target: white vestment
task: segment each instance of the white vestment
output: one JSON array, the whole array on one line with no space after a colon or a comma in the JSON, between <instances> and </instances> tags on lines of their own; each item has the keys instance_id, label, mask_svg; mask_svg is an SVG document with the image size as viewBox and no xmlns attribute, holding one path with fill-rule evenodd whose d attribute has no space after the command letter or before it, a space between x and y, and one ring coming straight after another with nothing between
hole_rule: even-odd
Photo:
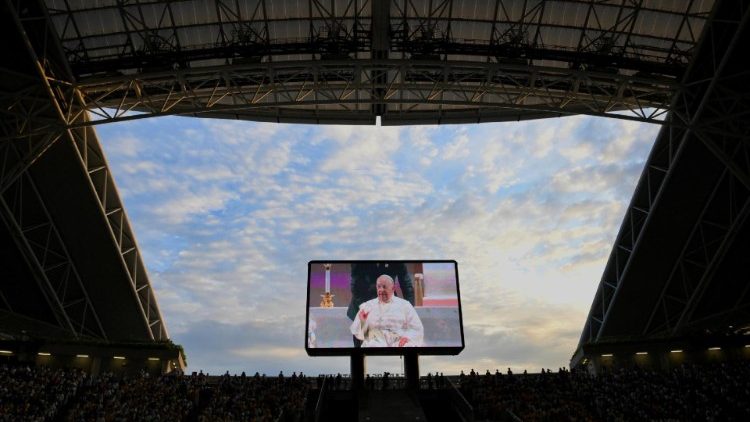
<instances>
[{"instance_id":1,"label":"white vestment","mask_svg":"<svg viewBox=\"0 0 750 422\"><path fill-rule=\"evenodd\" d=\"M423 326L419 317L413 306L407 301L393 295L388 303L380 303L378 297L361 304L359 309L369 313L364 323L360 318L360 313L358 313L350 328L353 335L359 340L363 340L362 347L399 347L399 342L403 336L409 340L403 347L418 347L422 345L424 333Z\"/></svg>"}]
</instances>

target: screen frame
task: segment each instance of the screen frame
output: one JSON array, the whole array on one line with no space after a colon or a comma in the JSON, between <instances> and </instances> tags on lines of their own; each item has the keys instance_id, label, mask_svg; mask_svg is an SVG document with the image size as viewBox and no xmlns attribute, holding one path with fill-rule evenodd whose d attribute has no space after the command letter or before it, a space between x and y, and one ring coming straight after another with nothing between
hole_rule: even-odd
<instances>
[{"instance_id":1,"label":"screen frame","mask_svg":"<svg viewBox=\"0 0 750 422\"><path fill-rule=\"evenodd\" d=\"M428 355L458 355L465 347L464 331L458 269L458 264L456 260L427 260L413 259L403 260L382 259L378 260L312 260L308 262L305 317L304 336L304 346L308 356L340 356L363 355L390 356L401 356L409 354ZM458 302L458 309L461 340L461 346L423 347L384 347L362 348L349 347L333 348L310 348L308 344L308 332L310 313L310 294L312 265L335 264L373 263L385 261L403 263L453 263L456 285L456 294Z\"/></svg>"}]
</instances>

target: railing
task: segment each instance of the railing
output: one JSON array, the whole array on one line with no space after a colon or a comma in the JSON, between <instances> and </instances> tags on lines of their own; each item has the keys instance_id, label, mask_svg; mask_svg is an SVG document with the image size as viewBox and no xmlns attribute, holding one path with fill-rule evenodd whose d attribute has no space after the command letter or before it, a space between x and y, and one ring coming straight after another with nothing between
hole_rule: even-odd
<instances>
[{"instance_id":1,"label":"railing","mask_svg":"<svg viewBox=\"0 0 750 422\"><path fill-rule=\"evenodd\" d=\"M329 378L325 377L321 386L314 412L314 419L313 417L314 422L319 422L325 400L325 395L327 390L329 386Z\"/></svg>"},{"instance_id":2,"label":"railing","mask_svg":"<svg viewBox=\"0 0 750 422\"><path fill-rule=\"evenodd\" d=\"M448 383L449 387L448 391L451 398L451 402L458 414L464 422L474 422L474 411L472 406L455 385L450 379L446 378Z\"/></svg>"},{"instance_id":3,"label":"railing","mask_svg":"<svg viewBox=\"0 0 750 422\"><path fill-rule=\"evenodd\" d=\"M515 421L518 422L522 422L524 421L520 418L514 413L509 409L506 409L506 413Z\"/></svg>"}]
</instances>

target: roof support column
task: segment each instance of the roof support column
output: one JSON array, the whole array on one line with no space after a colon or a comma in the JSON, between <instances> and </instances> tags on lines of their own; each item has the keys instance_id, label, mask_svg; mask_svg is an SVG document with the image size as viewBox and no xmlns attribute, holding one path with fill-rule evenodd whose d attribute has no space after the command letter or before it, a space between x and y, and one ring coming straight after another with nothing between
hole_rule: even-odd
<instances>
[{"instance_id":1,"label":"roof support column","mask_svg":"<svg viewBox=\"0 0 750 422\"><path fill-rule=\"evenodd\" d=\"M388 52L390 48L390 0L371 0L371 9L372 22L371 29L372 55L372 59L376 61L388 58ZM372 96L375 101L372 105L372 112L374 116L383 116L386 112L386 105L383 101L387 90L388 71L377 72L377 75L373 79L373 89Z\"/></svg>"}]
</instances>

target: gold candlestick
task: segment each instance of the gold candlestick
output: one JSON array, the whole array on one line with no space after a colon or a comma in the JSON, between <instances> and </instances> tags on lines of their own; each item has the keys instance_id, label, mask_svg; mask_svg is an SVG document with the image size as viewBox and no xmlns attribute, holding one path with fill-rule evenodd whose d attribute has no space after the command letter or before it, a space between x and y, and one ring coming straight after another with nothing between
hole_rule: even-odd
<instances>
[{"instance_id":1,"label":"gold candlestick","mask_svg":"<svg viewBox=\"0 0 750 422\"><path fill-rule=\"evenodd\" d=\"M334 307L333 297L336 296L329 293L331 292L327 292L322 295L321 294L322 299L320 305L320 307L326 308L330 308Z\"/></svg>"},{"instance_id":2,"label":"gold candlestick","mask_svg":"<svg viewBox=\"0 0 750 422\"><path fill-rule=\"evenodd\" d=\"M327 263L328 264L323 264L325 271L325 291L323 295L321 295L322 299L320 305L322 307L327 308L331 308L335 306L333 300L334 295L330 293L330 276L331 264Z\"/></svg>"}]
</instances>

